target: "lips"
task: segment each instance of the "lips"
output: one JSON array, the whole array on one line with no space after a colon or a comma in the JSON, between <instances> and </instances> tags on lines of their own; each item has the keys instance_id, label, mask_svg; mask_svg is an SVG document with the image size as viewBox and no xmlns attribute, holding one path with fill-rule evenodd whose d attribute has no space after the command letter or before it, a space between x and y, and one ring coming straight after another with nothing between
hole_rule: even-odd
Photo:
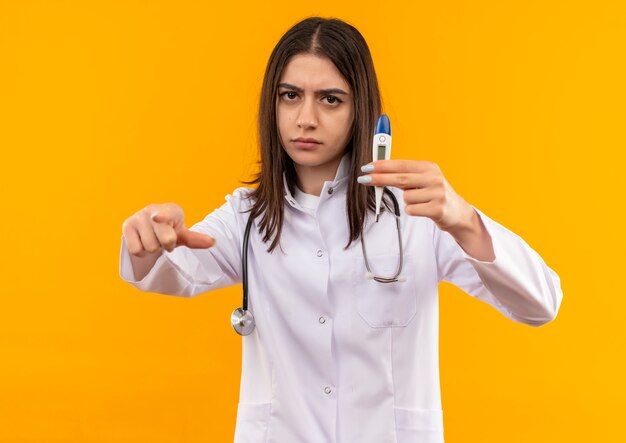
<instances>
[{"instance_id":1,"label":"lips","mask_svg":"<svg viewBox=\"0 0 626 443\"><path fill-rule=\"evenodd\" d=\"M297 138L292 141L296 142L311 143L318 144L322 143L318 140L313 138Z\"/></svg>"},{"instance_id":2,"label":"lips","mask_svg":"<svg viewBox=\"0 0 626 443\"><path fill-rule=\"evenodd\" d=\"M297 147L303 149L313 149L317 147L322 143L318 140L313 138L297 138L292 140L293 144Z\"/></svg>"}]
</instances>

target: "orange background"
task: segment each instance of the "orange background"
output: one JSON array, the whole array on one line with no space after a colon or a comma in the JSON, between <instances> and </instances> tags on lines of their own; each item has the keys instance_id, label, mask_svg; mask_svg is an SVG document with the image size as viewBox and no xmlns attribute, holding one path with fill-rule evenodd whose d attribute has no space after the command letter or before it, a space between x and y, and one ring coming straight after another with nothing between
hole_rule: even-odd
<instances>
[{"instance_id":1,"label":"orange background","mask_svg":"<svg viewBox=\"0 0 626 443\"><path fill-rule=\"evenodd\" d=\"M232 442L239 386L241 341L228 324L229 314L241 302L240 286L189 299L139 292L117 275L122 221L148 203L177 202L185 209L188 226L200 220L256 169L255 113L265 63L275 43L292 24L309 15L335 16L351 22L363 33L371 48L394 133L394 157L435 161L458 193L495 220L522 236L560 276L565 297L556 321L540 328L516 324L450 284L441 284L441 379L446 443L624 441L624 298L622 286L624 239L624 161L626 110L626 3L622 1L383 1L315 1L302 6L293 2L22 1L0 0L0 245L1 298L0 321L0 442Z\"/></svg>"}]
</instances>

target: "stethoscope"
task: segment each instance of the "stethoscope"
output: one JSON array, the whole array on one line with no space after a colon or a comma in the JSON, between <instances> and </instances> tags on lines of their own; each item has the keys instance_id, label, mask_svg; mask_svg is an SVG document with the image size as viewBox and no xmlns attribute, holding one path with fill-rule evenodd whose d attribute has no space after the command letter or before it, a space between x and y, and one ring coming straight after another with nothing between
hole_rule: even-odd
<instances>
[{"instance_id":1,"label":"stethoscope","mask_svg":"<svg viewBox=\"0 0 626 443\"><path fill-rule=\"evenodd\" d=\"M247 258L249 238L251 227L253 222L253 218L249 217L245 230L242 251L242 272L243 300L242 307L235 309L231 315L231 323L235 331L240 335L245 336L251 334L255 327L255 320L252 312L248 310L248 277L247 266L248 262ZM374 275L369 264L363 235L361 235L361 243L365 264L367 271L366 278L372 279L380 283L391 283L405 280L400 276L403 266L403 246L400 227L400 211L398 201L390 190L385 188L384 192L392 199L396 221L399 249L399 260L398 267L395 273L392 277L385 277Z\"/></svg>"}]
</instances>

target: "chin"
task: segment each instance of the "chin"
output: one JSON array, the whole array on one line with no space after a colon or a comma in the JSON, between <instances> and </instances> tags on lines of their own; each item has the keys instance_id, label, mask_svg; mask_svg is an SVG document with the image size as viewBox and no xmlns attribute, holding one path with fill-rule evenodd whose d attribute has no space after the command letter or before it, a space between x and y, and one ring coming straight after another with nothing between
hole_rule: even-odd
<instances>
[{"instance_id":1,"label":"chin","mask_svg":"<svg viewBox=\"0 0 626 443\"><path fill-rule=\"evenodd\" d=\"M288 151L287 153L294 163L302 166L306 166L310 167L319 166L328 162L332 159L327 157L318 152L310 151L300 151L290 152Z\"/></svg>"}]
</instances>

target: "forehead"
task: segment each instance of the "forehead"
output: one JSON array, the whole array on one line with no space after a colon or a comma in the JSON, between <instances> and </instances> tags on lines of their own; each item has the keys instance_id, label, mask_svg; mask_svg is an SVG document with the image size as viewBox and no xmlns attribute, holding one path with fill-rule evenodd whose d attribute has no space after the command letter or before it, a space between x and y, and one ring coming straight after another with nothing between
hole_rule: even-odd
<instances>
[{"instance_id":1,"label":"forehead","mask_svg":"<svg viewBox=\"0 0 626 443\"><path fill-rule=\"evenodd\" d=\"M306 89L315 89L340 88L348 91L350 87L337 68L330 59L312 54L298 54L291 58L283 70L279 83L288 83Z\"/></svg>"}]
</instances>

